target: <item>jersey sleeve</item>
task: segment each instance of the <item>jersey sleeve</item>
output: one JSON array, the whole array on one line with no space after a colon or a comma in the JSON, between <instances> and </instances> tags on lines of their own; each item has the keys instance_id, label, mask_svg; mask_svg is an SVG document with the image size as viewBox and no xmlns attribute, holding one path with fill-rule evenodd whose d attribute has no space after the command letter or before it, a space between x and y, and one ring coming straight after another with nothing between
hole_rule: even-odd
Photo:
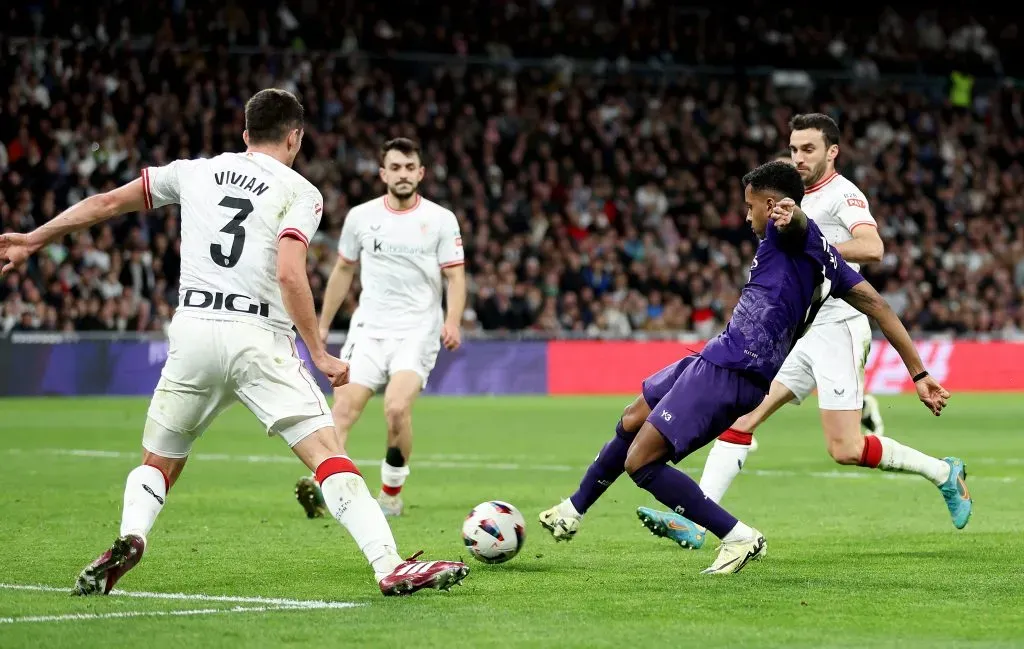
<instances>
[{"instance_id":1,"label":"jersey sleeve","mask_svg":"<svg viewBox=\"0 0 1024 649\"><path fill-rule=\"evenodd\" d=\"M315 188L311 186L294 198L288 207L278 229L278 240L285 238L294 238L308 246L319 226L323 210L323 201L321 193Z\"/></svg>"},{"instance_id":2,"label":"jersey sleeve","mask_svg":"<svg viewBox=\"0 0 1024 649\"><path fill-rule=\"evenodd\" d=\"M863 226L877 227L877 224L869 209L866 197L860 190L854 187L849 187L841 194L837 196L836 201L833 207L836 217L847 229L852 234L856 228Z\"/></svg>"},{"instance_id":3,"label":"jersey sleeve","mask_svg":"<svg viewBox=\"0 0 1024 649\"><path fill-rule=\"evenodd\" d=\"M142 169L141 174L144 192L144 200L146 209L153 209L172 204L180 203L180 177L185 170L186 160L177 160L166 165L157 167L147 167Z\"/></svg>"},{"instance_id":4,"label":"jersey sleeve","mask_svg":"<svg viewBox=\"0 0 1024 649\"><path fill-rule=\"evenodd\" d=\"M357 262L360 257L361 247L359 238L358 227L357 213L350 211L346 217L343 224L338 246L338 254L348 263L353 264Z\"/></svg>"},{"instance_id":5,"label":"jersey sleeve","mask_svg":"<svg viewBox=\"0 0 1024 649\"><path fill-rule=\"evenodd\" d=\"M841 298L848 294L855 286L865 280L861 274L850 266L846 262L835 247L830 245L830 251L836 261L836 265L833 274L830 295L837 298Z\"/></svg>"},{"instance_id":6,"label":"jersey sleeve","mask_svg":"<svg viewBox=\"0 0 1024 649\"><path fill-rule=\"evenodd\" d=\"M464 251L459 223L453 213L445 212L443 216L437 248L437 254L438 262L441 268L447 268L464 264Z\"/></svg>"}]
</instances>

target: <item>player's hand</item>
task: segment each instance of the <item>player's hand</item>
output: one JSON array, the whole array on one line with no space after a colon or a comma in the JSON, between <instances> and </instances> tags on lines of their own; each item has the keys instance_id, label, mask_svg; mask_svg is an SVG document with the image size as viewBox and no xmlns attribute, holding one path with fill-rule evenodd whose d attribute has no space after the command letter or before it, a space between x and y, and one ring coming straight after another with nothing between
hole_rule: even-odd
<instances>
[{"instance_id":1,"label":"player's hand","mask_svg":"<svg viewBox=\"0 0 1024 649\"><path fill-rule=\"evenodd\" d=\"M926 376L914 384L916 388L920 401L933 412L934 415L939 416L943 408L947 405L947 401L951 396L949 392L945 389L931 376Z\"/></svg>"},{"instance_id":2,"label":"player's hand","mask_svg":"<svg viewBox=\"0 0 1024 649\"><path fill-rule=\"evenodd\" d=\"M328 379L333 387L339 387L348 383L349 373L349 364L325 352L320 358L314 359L314 363L319 371L321 371Z\"/></svg>"},{"instance_id":3,"label":"player's hand","mask_svg":"<svg viewBox=\"0 0 1024 649\"><path fill-rule=\"evenodd\" d=\"M769 218L774 221L777 228L784 229L789 224L792 219L796 205L795 201L789 198L784 198L776 204L773 208Z\"/></svg>"},{"instance_id":4,"label":"player's hand","mask_svg":"<svg viewBox=\"0 0 1024 649\"><path fill-rule=\"evenodd\" d=\"M25 264L28 259L39 248L31 243L29 235L17 233L0 234L0 261L6 262L0 270L0 275L5 275Z\"/></svg>"},{"instance_id":5,"label":"player's hand","mask_svg":"<svg viewBox=\"0 0 1024 649\"><path fill-rule=\"evenodd\" d=\"M444 347L449 351L455 351L461 346L461 334L459 326L447 323L445 323L442 330L441 337Z\"/></svg>"}]
</instances>

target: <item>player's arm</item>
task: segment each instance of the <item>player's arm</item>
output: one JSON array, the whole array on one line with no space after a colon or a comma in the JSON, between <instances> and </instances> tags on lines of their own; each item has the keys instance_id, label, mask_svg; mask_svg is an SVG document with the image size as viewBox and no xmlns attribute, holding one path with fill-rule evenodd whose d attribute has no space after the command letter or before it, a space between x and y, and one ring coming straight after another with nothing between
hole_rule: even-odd
<instances>
[{"instance_id":1,"label":"player's arm","mask_svg":"<svg viewBox=\"0 0 1024 649\"><path fill-rule=\"evenodd\" d=\"M884 245L877 228L877 224L869 209L866 197L858 191L853 191L837 198L838 203L833 206L837 218L851 233L852 239L834 246L848 262L861 263L881 262L884 254Z\"/></svg>"},{"instance_id":2,"label":"player's arm","mask_svg":"<svg viewBox=\"0 0 1024 649\"><path fill-rule=\"evenodd\" d=\"M857 227L851 232L853 239L834 245L846 261L857 263L864 263L881 262L884 252L884 245L876 227L862 222L862 227Z\"/></svg>"},{"instance_id":3,"label":"player's arm","mask_svg":"<svg viewBox=\"0 0 1024 649\"><path fill-rule=\"evenodd\" d=\"M335 317L350 289L356 272L356 262L350 260L339 254L337 261L330 274L324 292L322 310L319 320L319 329L321 337L325 338Z\"/></svg>"},{"instance_id":4,"label":"player's arm","mask_svg":"<svg viewBox=\"0 0 1024 649\"><path fill-rule=\"evenodd\" d=\"M862 280L851 288L842 298L853 307L875 320L885 336L899 354L911 376L915 378L915 386L922 402L931 409L935 415L939 415L950 395L940 384L927 374L924 364L918 353L910 335L897 315L869 282Z\"/></svg>"},{"instance_id":5,"label":"player's arm","mask_svg":"<svg viewBox=\"0 0 1024 649\"><path fill-rule=\"evenodd\" d=\"M113 190L86 198L72 206L50 221L27 234L7 234L0 236L0 257L8 261L1 271L5 273L21 265L33 254L45 246L71 233L79 231L126 213L142 210L147 207L143 178L139 178Z\"/></svg>"},{"instance_id":6,"label":"player's arm","mask_svg":"<svg viewBox=\"0 0 1024 649\"><path fill-rule=\"evenodd\" d=\"M450 338L453 332L458 335L467 301L467 284L464 264L460 263L444 267L442 271L447 281L447 292L446 315L444 327L446 347L450 350L458 345Z\"/></svg>"}]
</instances>

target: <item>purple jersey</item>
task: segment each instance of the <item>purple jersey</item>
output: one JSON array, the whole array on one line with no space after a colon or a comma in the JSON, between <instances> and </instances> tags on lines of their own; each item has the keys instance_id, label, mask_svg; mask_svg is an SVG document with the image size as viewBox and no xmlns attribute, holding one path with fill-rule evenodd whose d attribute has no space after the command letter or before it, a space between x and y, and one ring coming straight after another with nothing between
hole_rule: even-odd
<instances>
[{"instance_id":1,"label":"purple jersey","mask_svg":"<svg viewBox=\"0 0 1024 649\"><path fill-rule=\"evenodd\" d=\"M795 246L786 243L772 221L768 225L765 237L759 245L750 269L750 276L725 331L707 344L700 355L708 361L723 368L750 372L769 382L773 379L798 338L803 335L828 296L842 298L864 278L849 266L828 242L815 223L809 219L805 242Z\"/></svg>"}]
</instances>

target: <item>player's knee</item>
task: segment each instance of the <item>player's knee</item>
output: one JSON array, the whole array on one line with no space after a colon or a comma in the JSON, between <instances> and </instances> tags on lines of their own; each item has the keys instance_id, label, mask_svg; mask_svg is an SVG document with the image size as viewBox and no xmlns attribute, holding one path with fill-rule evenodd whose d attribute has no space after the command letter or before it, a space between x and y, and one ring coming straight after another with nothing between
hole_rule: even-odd
<instances>
[{"instance_id":1,"label":"player's knee","mask_svg":"<svg viewBox=\"0 0 1024 649\"><path fill-rule=\"evenodd\" d=\"M636 434L639 430L650 414L650 408L642 396L641 396L628 405L623 411L621 421L621 425L625 433Z\"/></svg>"},{"instance_id":2,"label":"player's knee","mask_svg":"<svg viewBox=\"0 0 1024 649\"><path fill-rule=\"evenodd\" d=\"M833 438L828 441L828 451L830 455L838 464L845 465L857 465L860 461L862 455L864 442L862 436L858 435L854 438Z\"/></svg>"},{"instance_id":3,"label":"player's knee","mask_svg":"<svg viewBox=\"0 0 1024 649\"><path fill-rule=\"evenodd\" d=\"M411 404L401 400L394 400L385 403L385 416L389 430L393 430L402 426L411 416Z\"/></svg>"}]
</instances>

